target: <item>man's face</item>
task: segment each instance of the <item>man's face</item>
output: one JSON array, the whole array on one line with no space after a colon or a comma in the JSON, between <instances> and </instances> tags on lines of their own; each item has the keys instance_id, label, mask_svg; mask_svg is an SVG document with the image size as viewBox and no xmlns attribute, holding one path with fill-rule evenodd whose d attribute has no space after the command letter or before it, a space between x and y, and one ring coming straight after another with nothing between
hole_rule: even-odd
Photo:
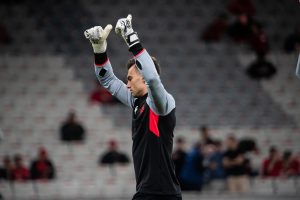
<instances>
[{"instance_id":1,"label":"man's face","mask_svg":"<svg viewBox=\"0 0 300 200\"><path fill-rule=\"evenodd\" d=\"M7 158L4 158L3 162L5 167L10 167L11 165L11 160Z\"/></svg>"},{"instance_id":2,"label":"man's face","mask_svg":"<svg viewBox=\"0 0 300 200\"><path fill-rule=\"evenodd\" d=\"M280 155L278 151L274 151L270 153L270 156L272 160L279 160L280 159Z\"/></svg>"},{"instance_id":3,"label":"man's face","mask_svg":"<svg viewBox=\"0 0 300 200\"><path fill-rule=\"evenodd\" d=\"M185 142L183 141L177 141L177 148L183 150L185 146Z\"/></svg>"},{"instance_id":4,"label":"man's face","mask_svg":"<svg viewBox=\"0 0 300 200\"><path fill-rule=\"evenodd\" d=\"M203 139L205 139L209 138L209 133L207 129L203 130L202 131L202 135Z\"/></svg>"},{"instance_id":5,"label":"man's face","mask_svg":"<svg viewBox=\"0 0 300 200\"><path fill-rule=\"evenodd\" d=\"M224 149L222 149L222 144L220 143L221 144L216 144L215 148L216 150L216 151L220 152Z\"/></svg>"},{"instance_id":6,"label":"man's face","mask_svg":"<svg viewBox=\"0 0 300 200\"><path fill-rule=\"evenodd\" d=\"M22 163L22 159L20 158L16 160L16 166L19 167L23 165Z\"/></svg>"},{"instance_id":7,"label":"man's face","mask_svg":"<svg viewBox=\"0 0 300 200\"><path fill-rule=\"evenodd\" d=\"M128 71L127 80L127 87L130 91L134 97L140 97L146 94L147 92L147 88L144 80L143 77L138 70L135 65L131 67L130 67Z\"/></svg>"},{"instance_id":8,"label":"man's face","mask_svg":"<svg viewBox=\"0 0 300 200\"><path fill-rule=\"evenodd\" d=\"M226 142L227 144L227 148L231 149L235 149L237 146L237 142L234 140L230 138L228 138Z\"/></svg>"},{"instance_id":9,"label":"man's face","mask_svg":"<svg viewBox=\"0 0 300 200\"><path fill-rule=\"evenodd\" d=\"M239 16L239 20L241 24L246 25L248 24L248 16L246 14L242 14Z\"/></svg>"}]
</instances>

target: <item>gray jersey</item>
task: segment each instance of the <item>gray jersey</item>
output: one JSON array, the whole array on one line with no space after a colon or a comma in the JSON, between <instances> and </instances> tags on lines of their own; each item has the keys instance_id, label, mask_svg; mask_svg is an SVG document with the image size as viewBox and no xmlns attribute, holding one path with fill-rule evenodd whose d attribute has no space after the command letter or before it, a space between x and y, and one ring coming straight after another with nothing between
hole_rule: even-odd
<instances>
[{"instance_id":1,"label":"gray jersey","mask_svg":"<svg viewBox=\"0 0 300 200\"><path fill-rule=\"evenodd\" d=\"M175 100L165 89L156 70L155 65L152 59L145 49L138 43L129 49L135 56L135 62L139 71L143 75L147 88L147 94L137 98L133 97L127 86L114 75L111 65L107 57L106 53L99 54L95 54L95 72L101 84L124 104L132 108L132 152L136 181L136 190L138 195L140 193L162 195L173 195L180 196L181 192L179 184L175 174L174 165L171 158L173 144L174 130L176 124L175 107Z\"/></svg>"},{"instance_id":2,"label":"gray jersey","mask_svg":"<svg viewBox=\"0 0 300 200\"><path fill-rule=\"evenodd\" d=\"M143 76L147 86L148 90L148 96L146 101L150 108L158 115L164 116L170 113L175 107L175 100L165 89L156 70L152 59L145 49L133 58L141 65L138 68L140 72ZM108 90L111 94L117 98L124 104L132 108L133 108L135 98L134 98L129 90L125 84L119 79L114 75L113 70L111 64L108 59L104 64L100 65L95 64L95 72L98 79L102 86ZM102 68L106 70L105 73L101 73Z\"/></svg>"}]
</instances>

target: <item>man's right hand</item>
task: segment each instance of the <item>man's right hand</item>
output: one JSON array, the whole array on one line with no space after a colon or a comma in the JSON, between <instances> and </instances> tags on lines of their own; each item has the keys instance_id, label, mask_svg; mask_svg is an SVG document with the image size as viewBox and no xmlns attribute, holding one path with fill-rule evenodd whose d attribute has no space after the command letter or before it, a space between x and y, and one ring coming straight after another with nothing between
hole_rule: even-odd
<instances>
[{"instance_id":1,"label":"man's right hand","mask_svg":"<svg viewBox=\"0 0 300 200\"><path fill-rule=\"evenodd\" d=\"M91 43L94 51L94 53L103 53L105 52L107 47L107 43L106 40L109 34L112 29L113 28L111 24L108 24L104 29L100 26L96 26L92 28L88 29L84 32L85 37L90 40Z\"/></svg>"},{"instance_id":2,"label":"man's right hand","mask_svg":"<svg viewBox=\"0 0 300 200\"><path fill-rule=\"evenodd\" d=\"M115 29L116 34L120 36L124 39L128 46L130 48L136 44L140 42L138 36L136 32L135 33L132 27L132 15L130 14L125 18L120 18L117 22Z\"/></svg>"}]
</instances>

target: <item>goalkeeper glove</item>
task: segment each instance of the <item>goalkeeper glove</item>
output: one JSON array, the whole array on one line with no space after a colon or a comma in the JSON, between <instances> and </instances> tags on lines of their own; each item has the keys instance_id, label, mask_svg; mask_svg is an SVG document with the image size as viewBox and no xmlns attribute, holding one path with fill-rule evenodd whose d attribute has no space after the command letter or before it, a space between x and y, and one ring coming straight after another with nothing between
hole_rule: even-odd
<instances>
[{"instance_id":1,"label":"goalkeeper glove","mask_svg":"<svg viewBox=\"0 0 300 200\"><path fill-rule=\"evenodd\" d=\"M107 46L107 42L106 40L109 34L113 27L109 23L104 29L100 26L96 26L85 31L84 34L87 39L89 39L92 45L95 54L96 53L104 53L106 50Z\"/></svg>"},{"instance_id":2,"label":"goalkeeper glove","mask_svg":"<svg viewBox=\"0 0 300 200\"><path fill-rule=\"evenodd\" d=\"M138 36L136 32L135 33L132 27L132 17L130 13L127 17L128 18L123 18L119 19L116 25L115 30L116 34L122 36L125 41L127 44L129 48L130 48L136 44L140 42Z\"/></svg>"}]
</instances>

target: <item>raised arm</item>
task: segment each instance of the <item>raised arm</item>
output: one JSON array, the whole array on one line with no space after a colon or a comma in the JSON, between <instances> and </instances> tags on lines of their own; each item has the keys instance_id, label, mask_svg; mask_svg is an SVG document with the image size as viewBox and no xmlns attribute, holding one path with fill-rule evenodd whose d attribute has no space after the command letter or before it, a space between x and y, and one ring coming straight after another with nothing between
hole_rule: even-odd
<instances>
[{"instance_id":1,"label":"raised arm","mask_svg":"<svg viewBox=\"0 0 300 200\"><path fill-rule=\"evenodd\" d=\"M145 81L148 88L148 95L147 102L150 107L156 114L161 115L166 115L170 113L175 107L175 101L173 97L166 91L161 81L152 58L148 53L142 46L138 37L137 33L133 31L131 22L132 18L131 15L128 15L127 18L123 18L118 20L115 30L118 35L121 35L128 45L129 49L133 54L136 61L137 68L143 76Z\"/></svg>"},{"instance_id":2,"label":"raised arm","mask_svg":"<svg viewBox=\"0 0 300 200\"><path fill-rule=\"evenodd\" d=\"M136 60L136 64L140 72L143 76L145 80L146 84L148 88L148 95L147 102L150 107L156 114L161 115L166 115L170 113L175 107L175 101L173 97L166 91L161 81L157 71L155 67L155 65L151 57L146 50L142 48L140 44L137 44L130 49L131 51L134 55Z\"/></svg>"},{"instance_id":3,"label":"raised arm","mask_svg":"<svg viewBox=\"0 0 300 200\"><path fill-rule=\"evenodd\" d=\"M133 97L130 92L127 88L125 84L114 75L112 67L106 53L106 49L107 45L106 39L111 31L112 27L111 25L107 25L104 30L99 26L94 27L85 31L85 35L87 39L89 39L92 44L94 52L95 60L95 64L94 64L96 76L103 87L107 89L111 94L117 98L123 103L131 108L133 105Z\"/></svg>"},{"instance_id":4,"label":"raised arm","mask_svg":"<svg viewBox=\"0 0 300 200\"><path fill-rule=\"evenodd\" d=\"M110 62L108 58L107 57L106 53L102 53L104 54L95 54L95 71L97 78L102 86L108 90L111 94L117 98L124 104L132 108L134 99L132 95L123 82L114 75L112 67Z\"/></svg>"}]
</instances>

